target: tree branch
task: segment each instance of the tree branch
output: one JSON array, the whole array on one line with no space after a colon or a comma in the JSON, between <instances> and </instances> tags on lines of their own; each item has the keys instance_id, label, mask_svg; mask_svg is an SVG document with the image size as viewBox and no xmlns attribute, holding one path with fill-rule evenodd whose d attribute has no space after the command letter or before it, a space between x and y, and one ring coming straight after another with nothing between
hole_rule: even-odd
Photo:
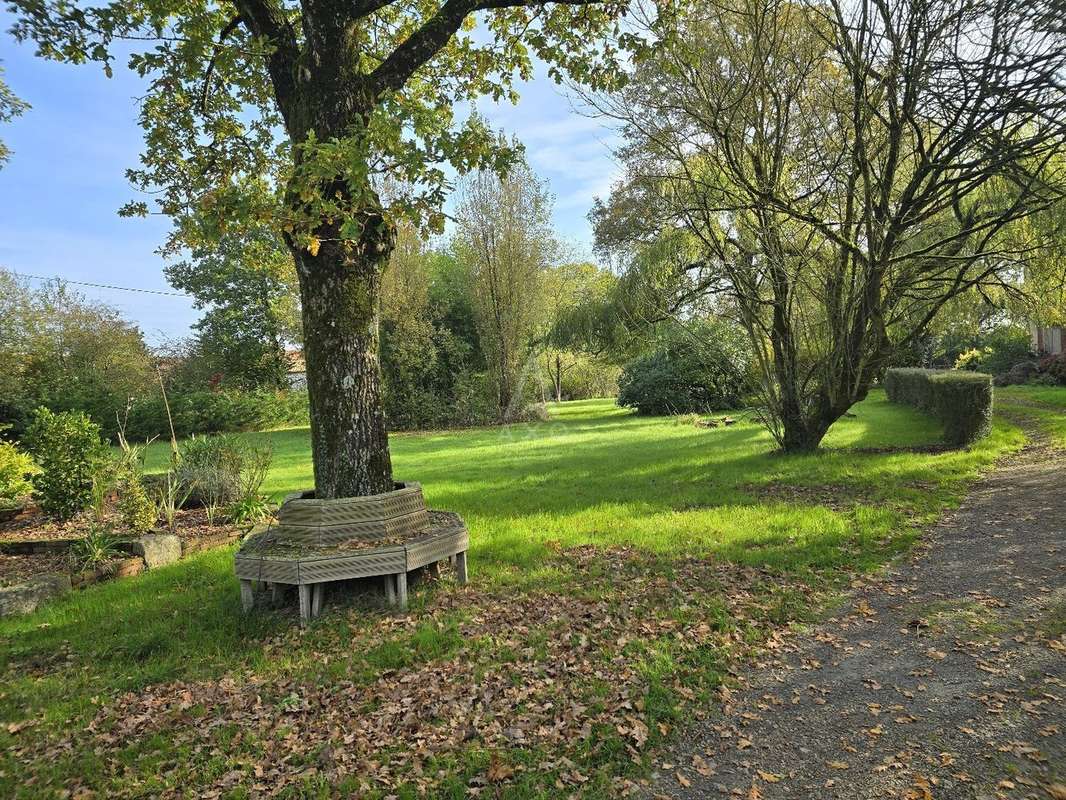
<instances>
[{"instance_id":1,"label":"tree branch","mask_svg":"<svg viewBox=\"0 0 1066 800\"><path fill-rule=\"evenodd\" d=\"M351 19L357 20L366 17L383 8L396 2L396 0L355 0L351 9L350 14Z\"/></svg>"},{"instance_id":2,"label":"tree branch","mask_svg":"<svg viewBox=\"0 0 1066 800\"><path fill-rule=\"evenodd\" d=\"M414 72L433 58L459 29L467 16L478 11L505 8L543 6L549 4L541 0L448 0L439 10L390 54L371 74L370 81L375 96L402 88ZM581 6L596 5L606 0L554 0L555 4ZM367 0L371 5L383 0Z\"/></svg>"},{"instance_id":3,"label":"tree branch","mask_svg":"<svg viewBox=\"0 0 1066 800\"><path fill-rule=\"evenodd\" d=\"M299 47L296 35L283 9L270 0L235 0L239 15L246 26L254 36L268 40L275 48L267 59L267 65L275 91L276 100L282 113L287 119L290 115L297 89L295 71L299 56Z\"/></svg>"},{"instance_id":4,"label":"tree branch","mask_svg":"<svg viewBox=\"0 0 1066 800\"><path fill-rule=\"evenodd\" d=\"M206 107L211 77L214 70L218 52L221 47L216 47L215 51L212 55L206 68L203 82L203 86L199 103L201 113L206 113ZM239 13L221 31L218 38L218 45L220 46L224 41L237 27L241 23L243 19Z\"/></svg>"}]
</instances>

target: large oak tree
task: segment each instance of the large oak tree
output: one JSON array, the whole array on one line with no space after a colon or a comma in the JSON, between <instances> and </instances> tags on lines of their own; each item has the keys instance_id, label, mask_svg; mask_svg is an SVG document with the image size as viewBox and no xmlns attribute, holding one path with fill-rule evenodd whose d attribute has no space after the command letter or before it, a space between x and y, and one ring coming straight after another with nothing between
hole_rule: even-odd
<instances>
[{"instance_id":1,"label":"large oak tree","mask_svg":"<svg viewBox=\"0 0 1066 800\"><path fill-rule=\"evenodd\" d=\"M128 214L160 212L175 220L169 251L206 247L234 229L268 222L279 230L295 258L300 286L317 495L326 498L383 492L394 487L382 406L378 356L378 311L381 282L400 219L440 231L448 172L491 168L505 173L516 154L475 116L457 122L455 105L481 97L513 98L515 80L531 76L535 57L549 64L549 73L607 89L617 80L616 55L625 0L215 0L121 0L95 5L89 0L9 0L16 38L36 41L41 56L71 62L99 61L109 73L121 55L148 81L139 112L147 143L140 167L128 171L134 185L155 193L155 208L138 201L125 208Z\"/></svg>"}]
</instances>

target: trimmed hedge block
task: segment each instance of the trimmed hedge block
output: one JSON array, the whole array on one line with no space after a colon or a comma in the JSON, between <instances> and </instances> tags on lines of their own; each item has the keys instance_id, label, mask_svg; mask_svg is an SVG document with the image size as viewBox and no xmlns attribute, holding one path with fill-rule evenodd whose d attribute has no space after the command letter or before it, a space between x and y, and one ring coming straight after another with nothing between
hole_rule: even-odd
<instances>
[{"instance_id":1,"label":"trimmed hedge block","mask_svg":"<svg viewBox=\"0 0 1066 800\"><path fill-rule=\"evenodd\" d=\"M990 430L993 405L992 377L986 374L966 371L911 368L888 369L883 383L890 402L906 404L937 417L944 425L944 439L949 444L959 446L967 445L986 435Z\"/></svg>"}]
</instances>

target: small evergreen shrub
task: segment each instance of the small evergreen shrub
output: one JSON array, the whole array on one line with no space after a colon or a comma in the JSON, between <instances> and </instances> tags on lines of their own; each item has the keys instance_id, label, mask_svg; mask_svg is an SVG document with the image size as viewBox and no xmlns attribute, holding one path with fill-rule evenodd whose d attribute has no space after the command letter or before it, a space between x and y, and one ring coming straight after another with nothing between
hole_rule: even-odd
<instances>
[{"instance_id":1,"label":"small evergreen shrub","mask_svg":"<svg viewBox=\"0 0 1066 800\"><path fill-rule=\"evenodd\" d=\"M143 449L130 445L120 429L118 436L122 454L115 466L113 479L118 498L117 507L127 529L131 531L141 533L153 528L158 518L158 509L148 493L143 476Z\"/></svg>"},{"instance_id":2,"label":"small evergreen shrub","mask_svg":"<svg viewBox=\"0 0 1066 800\"><path fill-rule=\"evenodd\" d=\"M21 451L12 443L0 441L0 509L14 507L19 499L29 494L33 488L31 481L32 477L40 473L40 469L31 456Z\"/></svg>"},{"instance_id":3,"label":"small evergreen shrub","mask_svg":"<svg viewBox=\"0 0 1066 800\"><path fill-rule=\"evenodd\" d=\"M25 437L28 447L41 469L41 474L34 479L34 498L45 513L59 520L67 520L90 505L93 499L94 478L106 461L108 452L100 437L100 427L82 412L65 412L55 413L43 407L37 409Z\"/></svg>"},{"instance_id":4,"label":"small evergreen shrub","mask_svg":"<svg viewBox=\"0 0 1066 800\"><path fill-rule=\"evenodd\" d=\"M157 521L158 515L156 506L149 496L141 476L137 470L126 467L120 471L118 482L118 510L126 527L131 531L141 533L152 529Z\"/></svg>"},{"instance_id":5,"label":"small evergreen shrub","mask_svg":"<svg viewBox=\"0 0 1066 800\"><path fill-rule=\"evenodd\" d=\"M931 370L914 368L888 369L885 378L884 385L888 398L891 402L909 405L938 418L944 424L944 439L948 444L959 446L969 444L987 434L990 428L993 404L992 376L982 373L951 370Z\"/></svg>"},{"instance_id":6,"label":"small evergreen shrub","mask_svg":"<svg viewBox=\"0 0 1066 800\"><path fill-rule=\"evenodd\" d=\"M750 356L747 341L742 333L733 326L723 322L692 323L687 329L671 331L652 352L633 361L626 366L618 380L618 405L634 407L641 415L663 415L706 412L740 407L751 386Z\"/></svg>"}]
</instances>

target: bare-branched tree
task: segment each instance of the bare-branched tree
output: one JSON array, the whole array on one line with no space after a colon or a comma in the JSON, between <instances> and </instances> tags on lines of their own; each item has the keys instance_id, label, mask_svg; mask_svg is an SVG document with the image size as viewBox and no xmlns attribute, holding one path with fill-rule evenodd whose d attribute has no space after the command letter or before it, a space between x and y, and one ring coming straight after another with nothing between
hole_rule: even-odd
<instances>
[{"instance_id":1,"label":"bare-branched tree","mask_svg":"<svg viewBox=\"0 0 1066 800\"><path fill-rule=\"evenodd\" d=\"M816 449L830 426L865 395L896 353L923 333L945 304L963 293L997 287L1012 290L1038 245L1010 231L1060 202L1065 172L1066 100L1062 86L1066 56L1063 39L1027 6L1006 0L829 0L805 3L785 0L703 0L648 21L658 44L638 54L628 86L621 94L589 98L599 110L624 126L626 177L597 216L600 245L644 251L655 237L683 235L692 239L699 253L682 271L684 292L713 295L747 327L761 365L770 429L785 451Z\"/></svg>"}]
</instances>

